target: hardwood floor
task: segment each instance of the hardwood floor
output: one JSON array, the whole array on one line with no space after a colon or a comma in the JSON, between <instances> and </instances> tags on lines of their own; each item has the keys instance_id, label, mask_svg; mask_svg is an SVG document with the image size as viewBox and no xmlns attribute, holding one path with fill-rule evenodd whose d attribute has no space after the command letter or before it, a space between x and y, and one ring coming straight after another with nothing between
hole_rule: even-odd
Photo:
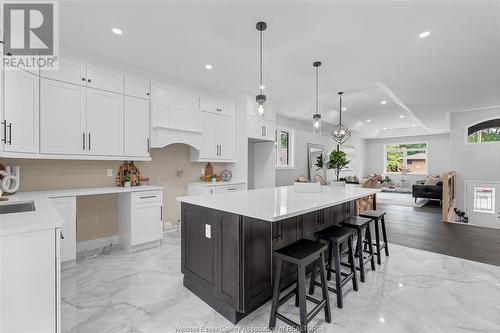
<instances>
[{"instance_id":1,"label":"hardwood floor","mask_svg":"<svg viewBox=\"0 0 500 333\"><path fill-rule=\"evenodd\" d=\"M393 243L419 249L490 264L500 266L500 229L495 229L452 223L441 223L439 205L426 206L419 208L382 204L378 204L377 208L386 211L386 220L389 243Z\"/></svg>"}]
</instances>

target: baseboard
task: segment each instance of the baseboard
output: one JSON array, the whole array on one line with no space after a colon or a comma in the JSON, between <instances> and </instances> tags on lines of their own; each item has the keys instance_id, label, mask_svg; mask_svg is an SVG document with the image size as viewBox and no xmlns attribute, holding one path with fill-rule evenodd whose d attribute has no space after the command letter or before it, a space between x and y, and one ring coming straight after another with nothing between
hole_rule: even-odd
<instances>
[{"instance_id":1,"label":"baseboard","mask_svg":"<svg viewBox=\"0 0 500 333\"><path fill-rule=\"evenodd\" d=\"M110 244L114 245L119 244L119 235L112 235L114 236L110 236L98 239L91 240L85 241L77 242L76 249L77 252L87 251L92 249L101 248Z\"/></svg>"}]
</instances>

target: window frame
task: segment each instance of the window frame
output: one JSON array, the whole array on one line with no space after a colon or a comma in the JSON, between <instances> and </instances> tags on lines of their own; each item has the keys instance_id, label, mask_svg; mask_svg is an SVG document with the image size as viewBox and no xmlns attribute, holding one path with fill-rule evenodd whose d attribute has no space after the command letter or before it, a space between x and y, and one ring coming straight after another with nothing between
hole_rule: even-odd
<instances>
[{"instance_id":1,"label":"window frame","mask_svg":"<svg viewBox=\"0 0 500 333\"><path fill-rule=\"evenodd\" d=\"M425 141L420 141L418 142L409 142L387 143L383 143L383 174L394 175L401 174L401 172L387 171L387 152L389 151L398 152L402 152L403 154L404 161L406 160L408 149L386 149L386 145L397 145L420 144L425 144L427 148L410 148L409 151L421 151L425 150L426 157L425 161L425 168L422 172L418 173L413 172L406 175L411 175L426 176L428 175L429 165L429 157L428 153L429 149L429 143ZM404 162L404 164L407 168L407 162Z\"/></svg>"},{"instance_id":2,"label":"window frame","mask_svg":"<svg viewBox=\"0 0 500 333\"><path fill-rule=\"evenodd\" d=\"M274 140L275 147L275 169L279 170L282 169L295 169L294 156L295 158L295 134L294 130L286 128L280 127L275 127L275 142ZM279 157L278 140L278 131L281 137L281 132L285 132L288 133L288 165L282 165L278 164Z\"/></svg>"},{"instance_id":3,"label":"window frame","mask_svg":"<svg viewBox=\"0 0 500 333\"><path fill-rule=\"evenodd\" d=\"M494 120L498 119L498 116L493 116L485 118L484 118L478 121L476 121L466 124L463 131L464 135L464 144L467 145L489 145L494 144L492 145L498 144L496 145L500 144L500 141L496 141L476 142L469 142L468 139L469 135L468 134L468 129L473 126L487 121Z\"/></svg>"}]
</instances>

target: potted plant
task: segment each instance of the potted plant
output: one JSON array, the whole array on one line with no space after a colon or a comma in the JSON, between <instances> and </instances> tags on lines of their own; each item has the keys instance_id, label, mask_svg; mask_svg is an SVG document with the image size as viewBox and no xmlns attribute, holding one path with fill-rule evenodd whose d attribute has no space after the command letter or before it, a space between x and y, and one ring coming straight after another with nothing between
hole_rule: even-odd
<instances>
[{"instance_id":1,"label":"potted plant","mask_svg":"<svg viewBox=\"0 0 500 333\"><path fill-rule=\"evenodd\" d=\"M340 172L351 162L346 159L346 153L340 150L335 150L330 154L330 158L328 162L328 168L334 170L336 178L337 179L333 181L332 180L331 185L343 186L345 185L345 181L346 180L342 181L338 178L340 177Z\"/></svg>"},{"instance_id":2,"label":"potted plant","mask_svg":"<svg viewBox=\"0 0 500 333\"><path fill-rule=\"evenodd\" d=\"M126 174L123 179L124 181L123 186L126 187L131 187L131 178L130 174Z\"/></svg>"},{"instance_id":3,"label":"potted plant","mask_svg":"<svg viewBox=\"0 0 500 333\"><path fill-rule=\"evenodd\" d=\"M458 218L457 222L465 223L469 223L468 222L469 219L467 215L466 217L466 212L461 210L457 208L454 208L454 212L457 216Z\"/></svg>"}]
</instances>

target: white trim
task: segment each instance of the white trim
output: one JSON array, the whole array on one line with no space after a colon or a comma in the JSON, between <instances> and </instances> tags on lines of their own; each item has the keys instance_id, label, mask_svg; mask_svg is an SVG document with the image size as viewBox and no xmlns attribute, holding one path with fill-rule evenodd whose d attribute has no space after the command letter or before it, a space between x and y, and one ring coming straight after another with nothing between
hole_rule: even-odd
<instances>
[{"instance_id":1,"label":"white trim","mask_svg":"<svg viewBox=\"0 0 500 333\"><path fill-rule=\"evenodd\" d=\"M275 169L279 170L282 169L295 169L295 165L294 161L295 157L295 131L296 130L282 127L275 127L275 139L274 142L276 147L275 152ZM287 166L279 165L276 164L278 157L277 137L276 133L279 131L283 131L288 133L289 134L288 143L288 150L289 154L288 159L288 164Z\"/></svg>"},{"instance_id":2,"label":"white trim","mask_svg":"<svg viewBox=\"0 0 500 333\"><path fill-rule=\"evenodd\" d=\"M429 156L428 151L429 153L429 143L426 141L400 142L398 140L398 143L383 143L383 153L382 151L383 156L382 161L383 161L382 172L383 175L390 174L394 175L397 174L403 174L400 172L387 172L386 169L386 155L387 151L385 147L387 146L385 145L391 145L414 144L426 144L426 148L410 148L409 151L418 151L425 150L426 156L426 161L425 168L422 173L409 173L405 175L408 176L412 175L421 176L425 176L430 175L428 171L430 166ZM393 149L395 150L389 150L392 151L397 151L397 149Z\"/></svg>"},{"instance_id":3,"label":"white trim","mask_svg":"<svg viewBox=\"0 0 500 333\"><path fill-rule=\"evenodd\" d=\"M77 242L76 249L77 253L79 252L86 251L107 246L110 244L116 245L119 244L119 235L112 235L114 236L110 236L102 238L85 241Z\"/></svg>"},{"instance_id":4,"label":"white trim","mask_svg":"<svg viewBox=\"0 0 500 333\"><path fill-rule=\"evenodd\" d=\"M464 144L467 145L474 145L495 144L500 144L500 141L477 142L468 142L468 128L474 125L487 121L492 120L499 119L498 115L494 115L496 116L492 116L484 118L478 121L476 120L472 122L467 123L464 127L463 131L464 139Z\"/></svg>"}]
</instances>

